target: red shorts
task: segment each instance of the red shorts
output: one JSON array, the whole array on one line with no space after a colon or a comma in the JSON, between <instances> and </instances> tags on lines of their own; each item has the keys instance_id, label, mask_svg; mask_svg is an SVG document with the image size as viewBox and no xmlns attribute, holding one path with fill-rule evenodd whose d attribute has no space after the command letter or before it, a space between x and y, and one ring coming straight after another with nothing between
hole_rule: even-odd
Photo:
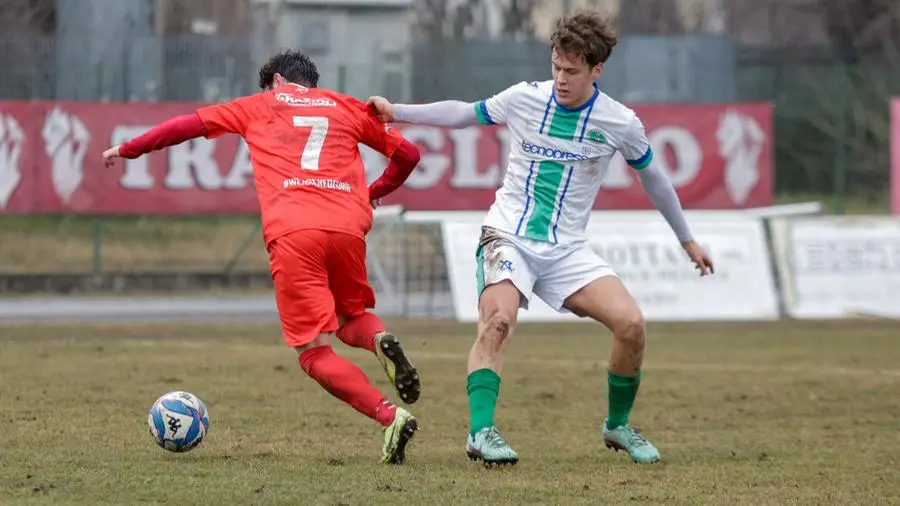
<instances>
[{"instance_id":1,"label":"red shorts","mask_svg":"<svg viewBox=\"0 0 900 506\"><path fill-rule=\"evenodd\" d=\"M366 242L361 238L345 233L309 229L294 232L278 238L269 245L270 265L275 288L275 298L281 321L285 341L292 347L302 346L310 343L320 334L334 332L339 328L338 317L352 318L363 314L367 308L373 308L375 303L374 293L368 282L365 260L366 254Z\"/></svg>"}]
</instances>

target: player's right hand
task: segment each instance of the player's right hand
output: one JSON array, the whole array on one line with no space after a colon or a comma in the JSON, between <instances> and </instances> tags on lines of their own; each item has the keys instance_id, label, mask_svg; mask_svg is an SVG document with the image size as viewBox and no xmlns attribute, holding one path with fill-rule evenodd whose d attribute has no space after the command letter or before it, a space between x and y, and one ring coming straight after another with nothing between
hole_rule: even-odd
<instances>
[{"instance_id":1,"label":"player's right hand","mask_svg":"<svg viewBox=\"0 0 900 506\"><path fill-rule=\"evenodd\" d=\"M373 108L378 119L384 123L389 123L393 122L393 104L383 97L379 96L372 96L367 101L367 105Z\"/></svg>"},{"instance_id":2,"label":"player's right hand","mask_svg":"<svg viewBox=\"0 0 900 506\"><path fill-rule=\"evenodd\" d=\"M102 156L106 167L110 167L114 165L117 159L121 157L119 151L120 146L118 145L108 149L104 151Z\"/></svg>"},{"instance_id":3,"label":"player's right hand","mask_svg":"<svg viewBox=\"0 0 900 506\"><path fill-rule=\"evenodd\" d=\"M377 209L382 203L382 199L378 198L380 199L376 199L370 200L370 204L373 209Z\"/></svg>"},{"instance_id":4,"label":"player's right hand","mask_svg":"<svg viewBox=\"0 0 900 506\"><path fill-rule=\"evenodd\" d=\"M694 241L693 240L682 243L682 246L687 253L690 259L695 265L696 269L700 271L701 277L714 273L714 268L713 263L709 255L702 246Z\"/></svg>"}]
</instances>

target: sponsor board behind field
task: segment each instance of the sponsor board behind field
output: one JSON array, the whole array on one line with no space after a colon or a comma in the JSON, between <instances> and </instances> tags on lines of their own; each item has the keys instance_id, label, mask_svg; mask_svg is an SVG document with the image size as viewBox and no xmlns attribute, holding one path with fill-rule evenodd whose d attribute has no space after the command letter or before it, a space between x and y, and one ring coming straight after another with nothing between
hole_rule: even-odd
<instances>
[{"instance_id":1,"label":"sponsor board behind field","mask_svg":"<svg viewBox=\"0 0 900 506\"><path fill-rule=\"evenodd\" d=\"M587 230L588 244L612 266L641 307L648 321L772 320L779 317L778 301L763 224L759 219L739 213L688 213L693 231L714 258L716 265L716 274L701 278L688 259L663 218L655 211L624 213L594 212ZM476 265L475 256L481 225L476 219L456 221L449 217L441 224L457 320L468 322L477 321ZM528 310L520 312L520 321L578 321L572 314L559 314L534 297Z\"/></svg>"},{"instance_id":2,"label":"sponsor board behind field","mask_svg":"<svg viewBox=\"0 0 900 506\"><path fill-rule=\"evenodd\" d=\"M829 217L782 219L772 220L773 247L778 265L785 308L788 315L795 318L810 319L844 318L861 316L866 317L900 318L900 218L883 216Z\"/></svg>"}]
</instances>

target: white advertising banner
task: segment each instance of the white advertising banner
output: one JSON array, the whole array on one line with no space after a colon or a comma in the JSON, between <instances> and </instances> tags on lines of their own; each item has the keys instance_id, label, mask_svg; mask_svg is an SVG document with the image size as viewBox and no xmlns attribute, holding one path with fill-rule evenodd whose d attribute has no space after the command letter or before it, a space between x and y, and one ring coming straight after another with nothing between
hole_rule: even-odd
<instances>
[{"instance_id":1,"label":"white advertising banner","mask_svg":"<svg viewBox=\"0 0 900 506\"><path fill-rule=\"evenodd\" d=\"M689 215L692 231L710 253L716 266L715 274L701 278L681 248L673 233L657 211L642 213L595 213L586 231L590 246L612 266L642 308L646 319L652 321L773 320L779 317L778 303L764 230L760 220L736 215ZM459 321L470 322L477 321L477 299L475 254L480 234L481 223L468 220L448 221L441 223L456 316ZM558 314L534 296L528 310L519 312L519 321L544 321L579 320L573 314Z\"/></svg>"},{"instance_id":2,"label":"white advertising banner","mask_svg":"<svg viewBox=\"0 0 900 506\"><path fill-rule=\"evenodd\" d=\"M823 319L865 316L900 318L900 217L821 217L789 220L781 220L773 225L776 255L778 260L786 308L789 316L806 319Z\"/></svg>"}]
</instances>

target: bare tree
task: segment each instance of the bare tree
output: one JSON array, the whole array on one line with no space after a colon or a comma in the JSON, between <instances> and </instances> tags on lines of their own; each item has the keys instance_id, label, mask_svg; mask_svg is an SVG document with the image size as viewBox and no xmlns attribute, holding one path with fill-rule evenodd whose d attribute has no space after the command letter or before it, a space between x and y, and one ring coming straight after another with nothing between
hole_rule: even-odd
<instances>
[{"instance_id":1,"label":"bare tree","mask_svg":"<svg viewBox=\"0 0 900 506\"><path fill-rule=\"evenodd\" d=\"M678 35L686 33L677 2L670 0L628 0L621 2L618 22L619 28L623 34L634 35Z\"/></svg>"},{"instance_id":2,"label":"bare tree","mask_svg":"<svg viewBox=\"0 0 900 506\"><path fill-rule=\"evenodd\" d=\"M810 189L827 190L842 196L849 195L859 199L882 200L889 172L890 119L887 105L893 96L900 95L900 53L896 44L900 36L900 6L892 0L818 0L794 9L819 20L826 39L818 52L804 60L787 54L794 50L785 49L782 58L794 80L783 99L780 113L782 124L790 139L781 139L781 153L805 175L801 178L791 177L794 187L804 182Z\"/></svg>"},{"instance_id":3,"label":"bare tree","mask_svg":"<svg viewBox=\"0 0 900 506\"><path fill-rule=\"evenodd\" d=\"M893 0L819 0L813 5L823 13L827 30L834 48L843 60L848 63L859 61L866 56L878 56L886 50L885 43L896 39L900 34L900 25L897 14L897 3Z\"/></svg>"},{"instance_id":4,"label":"bare tree","mask_svg":"<svg viewBox=\"0 0 900 506\"><path fill-rule=\"evenodd\" d=\"M457 40L492 37L532 38L535 32L534 11L543 0L420 0L416 6L415 32L418 37L428 40L450 39ZM486 19L497 16L500 20L499 31L487 26Z\"/></svg>"},{"instance_id":5,"label":"bare tree","mask_svg":"<svg viewBox=\"0 0 900 506\"><path fill-rule=\"evenodd\" d=\"M535 34L534 11L540 4L540 0L508 0L507 4L504 9L504 34L516 38L533 38Z\"/></svg>"},{"instance_id":6,"label":"bare tree","mask_svg":"<svg viewBox=\"0 0 900 506\"><path fill-rule=\"evenodd\" d=\"M0 36L23 34L48 34L53 32L55 28L55 0L3 0L0 9Z\"/></svg>"},{"instance_id":7,"label":"bare tree","mask_svg":"<svg viewBox=\"0 0 900 506\"><path fill-rule=\"evenodd\" d=\"M450 16L448 0L420 0L415 7L415 23L414 28L416 36L425 39L440 39L446 37L445 28L446 19Z\"/></svg>"}]
</instances>

